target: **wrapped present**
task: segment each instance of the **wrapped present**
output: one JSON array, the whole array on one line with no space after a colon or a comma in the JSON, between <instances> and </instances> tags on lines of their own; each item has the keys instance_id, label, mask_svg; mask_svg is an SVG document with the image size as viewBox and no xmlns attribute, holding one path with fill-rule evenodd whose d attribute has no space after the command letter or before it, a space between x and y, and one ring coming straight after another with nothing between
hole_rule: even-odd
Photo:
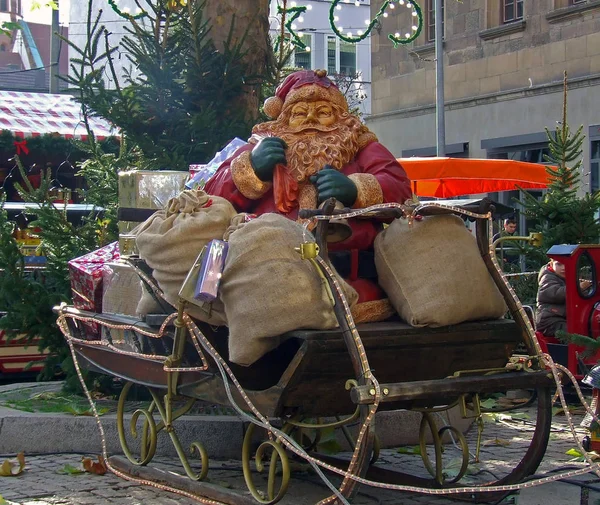
<instances>
[{"instance_id":1,"label":"wrapped present","mask_svg":"<svg viewBox=\"0 0 600 505\"><path fill-rule=\"evenodd\" d=\"M210 303L217 299L218 295L218 290L224 267L228 249L228 243L221 240L213 239L204 247L191 268L179 292L180 297L195 305L199 302L204 303Z\"/></svg>"},{"instance_id":2,"label":"wrapped present","mask_svg":"<svg viewBox=\"0 0 600 505\"><path fill-rule=\"evenodd\" d=\"M118 173L119 228L119 239L120 249L124 255L135 254L132 230L149 216L147 212L139 212L139 209L162 209L170 199L176 196L182 191L189 176L188 172L176 171L155 171L133 170Z\"/></svg>"},{"instance_id":3,"label":"wrapped present","mask_svg":"<svg viewBox=\"0 0 600 505\"><path fill-rule=\"evenodd\" d=\"M77 308L100 313L102 310L102 294L103 272L106 264L119 259L119 251L118 242L114 242L110 244L90 253L80 257L72 259L68 264L70 278L73 297L73 305ZM88 338L97 338L99 333L97 325L92 323L86 324Z\"/></svg>"},{"instance_id":4,"label":"wrapped present","mask_svg":"<svg viewBox=\"0 0 600 505\"><path fill-rule=\"evenodd\" d=\"M203 261L194 294L194 298L201 301L209 302L217 299L218 289L224 266L228 248L228 244L224 241L215 239L210 242L207 246L207 251Z\"/></svg>"},{"instance_id":5,"label":"wrapped present","mask_svg":"<svg viewBox=\"0 0 600 505\"><path fill-rule=\"evenodd\" d=\"M123 261L115 261L104 264L102 288L103 293L102 300L102 313L121 314L132 316L137 316L136 308L142 293L142 287L139 276L131 265ZM120 329L102 327L102 339L109 341L113 344L121 344L127 351L140 351L136 337L131 332Z\"/></svg>"},{"instance_id":6,"label":"wrapped present","mask_svg":"<svg viewBox=\"0 0 600 505\"><path fill-rule=\"evenodd\" d=\"M197 164L189 165L190 179L186 184L186 189L192 189L203 188L205 183L212 177L222 163L235 154L238 149L246 145L248 143L237 137L235 137L206 164Z\"/></svg>"},{"instance_id":7,"label":"wrapped present","mask_svg":"<svg viewBox=\"0 0 600 505\"><path fill-rule=\"evenodd\" d=\"M131 265L123 261L112 261L105 264L102 273L103 282L102 285L102 313L122 314L134 316L137 314L136 309L138 302L142 292L142 288L139 276Z\"/></svg>"},{"instance_id":8,"label":"wrapped present","mask_svg":"<svg viewBox=\"0 0 600 505\"><path fill-rule=\"evenodd\" d=\"M149 217L148 209L161 210L170 199L178 195L185 187L185 183L190 175L186 172L180 172L176 170L132 170L125 172L119 172L119 245L124 256L135 254L132 230L140 223Z\"/></svg>"},{"instance_id":9,"label":"wrapped present","mask_svg":"<svg viewBox=\"0 0 600 505\"><path fill-rule=\"evenodd\" d=\"M120 207L128 208L149 209L160 209L164 207L170 198L177 196L184 188L185 183L189 176L188 172L178 171L151 171L135 170L133 171L119 172L118 177L118 201Z\"/></svg>"}]
</instances>

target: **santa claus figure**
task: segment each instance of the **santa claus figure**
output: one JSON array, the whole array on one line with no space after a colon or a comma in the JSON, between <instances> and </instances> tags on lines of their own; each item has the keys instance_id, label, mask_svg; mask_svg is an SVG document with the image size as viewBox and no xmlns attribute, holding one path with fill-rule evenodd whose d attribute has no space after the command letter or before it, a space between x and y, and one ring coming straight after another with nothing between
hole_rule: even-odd
<instances>
[{"instance_id":1,"label":"santa claus figure","mask_svg":"<svg viewBox=\"0 0 600 505\"><path fill-rule=\"evenodd\" d=\"M326 75L326 71L302 70L289 75L278 88L274 97L267 98L263 111L274 120L255 126L248 144L223 163L204 188L207 193L227 198L239 211L257 214L276 212L296 220L300 209L309 208L313 209L332 196L346 207L361 208L385 202L402 203L412 195L410 183L404 171L391 153L377 141L376 136L355 116L349 113L347 101L337 87ZM352 220L352 236L344 241L330 245L332 263L338 270L359 292L359 303L373 302L384 297L374 281L376 277L372 256L372 244L381 227L380 223L364 220ZM363 305L365 310L380 312L376 304Z\"/></svg>"}]
</instances>

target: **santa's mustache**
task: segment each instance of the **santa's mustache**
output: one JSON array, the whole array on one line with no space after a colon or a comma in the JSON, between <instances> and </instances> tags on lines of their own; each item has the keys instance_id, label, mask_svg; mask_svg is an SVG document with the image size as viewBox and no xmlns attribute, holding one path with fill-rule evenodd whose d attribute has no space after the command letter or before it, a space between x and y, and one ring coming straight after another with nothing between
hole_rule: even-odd
<instances>
[{"instance_id":1,"label":"santa's mustache","mask_svg":"<svg viewBox=\"0 0 600 505\"><path fill-rule=\"evenodd\" d=\"M308 130L314 130L325 133L339 131L339 125L326 126L319 123L315 123L313 124L305 124L300 126L294 127L289 126L285 128L287 133L301 133Z\"/></svg>"}]
</instances>

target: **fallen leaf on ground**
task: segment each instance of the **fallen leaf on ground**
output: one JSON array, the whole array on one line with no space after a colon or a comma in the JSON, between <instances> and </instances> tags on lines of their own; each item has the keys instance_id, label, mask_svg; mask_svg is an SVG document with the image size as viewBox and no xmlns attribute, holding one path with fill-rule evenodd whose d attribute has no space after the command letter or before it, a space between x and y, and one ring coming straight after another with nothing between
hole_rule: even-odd
<instances>
[{"instance_id":1,"label":"fallen leaf on ground","mask_svg":"<svg viewBox=\"0 0 600 505\"><path fill-rule=\"evenodd\" d=\"M484 408L485 409L492 410L496 408L497 406L497 399L491 398L486 399L480 402L480 406Z\"/></svg>"},{"instance_id":2,"label":"fallen leaf on ground","mask_svg":"<svg viewBox=\"0 0 600 505\"><path fill-rule=\"evenodd\" d=\"M5 477L13 477L21 474L24 470L25 466L25 462L24 453L18 453L15 459L9 459L4 461L0 466L0 476Z\"/></svg>"},{"instance_id":3,"label":"fallen leaf on ground","mask_svg":"<svg viewBox=\"0 0 600 505\"><path fill-rule=\"evenodd\" d=\"M95 474L100 475L104 475L107 471L107 467L103 457L98 455L98 462L94 462L91 458L82 458L82 463L83 467L86 472Z\"/></svg>"},{"instance_id":4,"label":"fallen leaf on ground","mask_svg":"<svg viewBox=\"0 0 600 505\"><path fill-rule=\"evenodd\" d=\"M410 447L406 446L408 447L401 447L397 448L397 452L401 454L421 455L421 451L420 446L414 446Z\"/></svg>"},{"instance_id":5,"label":"fallen leaf on ground","mask_svg":"<svg viewBox=\"0 0 600 505\"><path fill-rule=\"evenodd\" d=\"M571 456L578 457L583 455L578 449L572 448L566 452L566 454Z\"/></svg>"},{"instance_id":6,"label":"fallen leaf on ground","mask_svg":"<svg viewBox=\"0 0 600 505\"><path fill-rule=\"evenodd\" d=\"M505 408L511 407L515 407L526 403L530 401L530 398L501 398L499 399L498 400L498 406Z\"/></svg>"},{"instance_id":7,"label":"fallen leaf on ground","mask_svg":"<svg viewBox=\"0 0 600 505\"><path fill-rule=\"evenodd\" d=\"M483 441L482 444L484 446L498 446L507 447L511 444L508 440L496 438L495 439L491 439Z\"/></svg>"},{"instance_id":8,"label":"fallen leaf on ground","mask_svg":"<svg viewBox=\"0 0 600 505\"><path fill-rule=\"evenodd\" d=\"M569 455L574 457L572 461L580 462L587 461L583 454L577 448L573 448L568 450L565 454ZM600 454L594 451L589 451L591 452L587 452L587 456L593 461L596 461L600 459Z\"/></svg>"},{"instance_id":9,"label":"fallen leaf on ground","mask_svg":"<svg viewBox=\"0 0 600 505\"><path fill-rule=\"evenodd\" d=\"M58 473L62 474L75 475L84 473L84 472L83 468L79 468L69 464L65 464L62 468L58 470Z\"/></svg>"},{"instance_id":10,"label":"fallen leaf on ground","mask_svg":"<svg viewBox=\"0 0 600 505\"><path fill-rule=\"evenodd\" d=\"M584 408L582 407L573 406L569 406L568 409L570 414L573 415L585 415L586 412ZM555 416L564 416L565 412L562 406L554 406L556 407L552 407L552 415Z\"/></svg>"}]
</instances>

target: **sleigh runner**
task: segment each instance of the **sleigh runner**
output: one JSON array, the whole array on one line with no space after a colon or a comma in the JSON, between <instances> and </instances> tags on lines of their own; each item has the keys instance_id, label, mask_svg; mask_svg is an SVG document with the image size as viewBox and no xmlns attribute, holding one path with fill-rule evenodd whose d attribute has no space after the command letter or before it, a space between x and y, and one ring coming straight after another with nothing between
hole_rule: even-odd
<instances>
[{"instance_id":1,"label":"sleigh runner","mask_svg":"<svg viewBox=\"0 0 600 505\"><path fill-rule=\"evenodd\" d=\"M419 488L455 488L459 495L464 489L479 499L498 499L498 493L484 493L485 486L517 483L535 472L544 454L550 433L552 376L539 359L541 355L525 313L491 257L488 238L489 204L477 209L425 204L411 210L397 205L378 206L350 216L357 219L422 217L458 214L476 220L478 251L513 318L473 321L435 328L416 328L397 319L355 326L340 284L329 263L327 247L328 223L349 215L344 211L332 211L332 205L324 211L305 211L305 218L319 218L315 241L298 245L303 258L312 262L326 280L335 300L334 309L340 328L331 330L295 330L282 336L282 343L246 368L228 360L227 327L216 328L188 316L184 299L171 315L148 315L145 321L123 315L94 313L64 306L57 309L61 326L80 365L128 382L121 395L118 424L122 449L132 465L149 465L155 452L157 431L166 430L173 441L188 477L201 482L208 473L209 457L200 442L192 448L201 455L201 471L196 474L177 436L177 418L187 412L195 400L233 407L250 423L241 455L246 483L253 497L261 503L275 503L284 496L290 477L289 457L299 457L328 470L340 469L344 479L332 501L352 497L361 479L386 487L409 485ZM481 401L486 395L516 389L533 390L537 408L535 430L529 447L517 466L474 492L473 486L460 488L470 458L465 437L455 426L437 426L434 414L459 404L464 418L480 419L485 410ZM423 414L419 436L424 464L430 479L376 465L379 450L375 413L382 410L413 409ZM147 387L153 399L149 408L136 412L131 429L138 419L143 425L139 457L133 454L128 445L122 408L131 384ZM320 431L325 430L359 423L351 461L316 453ZM250 462L255 424L267 429L268 436L255 453L259 469L266 450L271 450L266 497L254 486ZM464 451L458 474L449 478L443 471L442 437L450 431ZM160 294L160 290L138 259L129 258L151 292ZM84 323L94 322L104 329L106 339L88 340ZM215 498L213 486L197 483L194 494ZM229 503L245 503L244 499L226 492L218 498ZM427 456L425 437L431 431L435 457ZM124 337L137 346L137 352L121 348ZM188 398L187 405L174 410L175 399ZM481 440L482 423L478 423L477 457ZM311 439L305 438L307 429L314 433Z\"/></svg>"}]
</instances>

